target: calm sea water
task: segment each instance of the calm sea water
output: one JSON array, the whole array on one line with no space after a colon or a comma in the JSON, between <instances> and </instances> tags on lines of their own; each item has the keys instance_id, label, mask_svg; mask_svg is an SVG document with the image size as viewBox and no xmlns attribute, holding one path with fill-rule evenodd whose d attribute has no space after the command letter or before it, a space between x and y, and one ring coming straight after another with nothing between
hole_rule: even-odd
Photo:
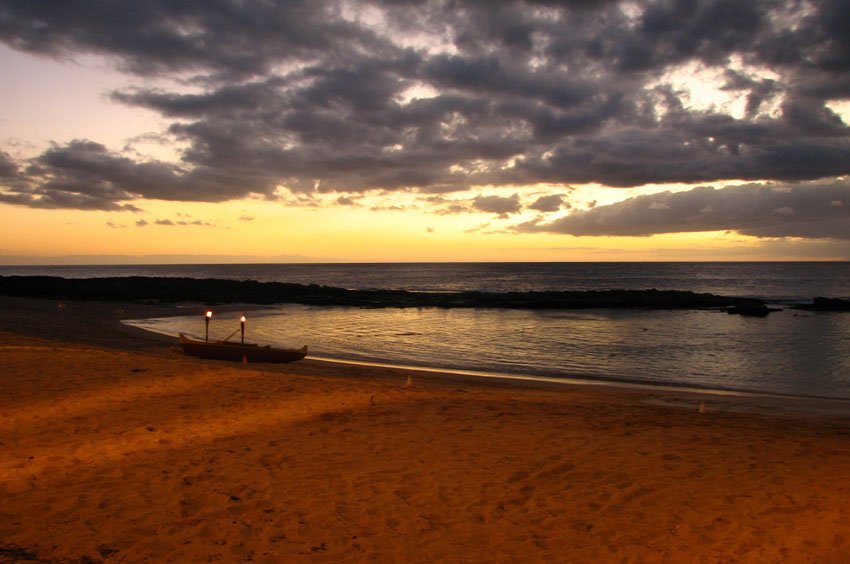
<instances>
[{"instance_id":1,"label":"calm sea water","mask_svg":"<svg viewBox=\"0 0 850 564\"><path fill-rule=\"evenodd\" d=\"M850 314L781 311L764 318L750 318L713 311L641 311L621 310L541 311L519 310L411 308L368 309L293 305L246 312L249 340L293 346L308 344L312 355L395 364L553 377L607 379L667 385L842 398L850 398ZM203 337L205 325L201 316L141 320L132 324L169 335L185 332ZM239 327L240 312L216 315L211 325L212 338L224 338Z\"/></svg>"},{"instance_id":2,"label":"calm sea water","mask_svg":"<svg viewBox=\"0 0 850 564\"><path fill-rule=\"evenodd\" d=\"M749 318L712 311L632 311L618 310L546 311L410 308L365 309L291 305L248 312L248 335L252 341L294 346L309 345L312 355L395 364L567 378L610 379L659 384L850 399L850 314L805 312L787 309L764 318ZM68 277L124 276L175 276L311 283L352 288L398 288L418 291L509 290L675 289L764 298L781 305L822 296L850 299L850 262L831 263L544 263L207 265L27 267L0 267L0 275L54 275ZM133 321L135 325L174 336L180 331L203 336L204 321L196 316ZM211 326L212 337L223 338L239 327L238 313L216 315Z\"/></svg>"}]
</instances>

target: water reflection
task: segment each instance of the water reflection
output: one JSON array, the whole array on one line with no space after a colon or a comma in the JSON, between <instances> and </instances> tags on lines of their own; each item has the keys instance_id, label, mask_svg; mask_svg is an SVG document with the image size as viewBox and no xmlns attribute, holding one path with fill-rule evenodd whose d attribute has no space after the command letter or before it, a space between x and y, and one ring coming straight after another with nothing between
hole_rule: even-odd
<instances>
[{"instance_id":1,"label":"water reflection","mask_svg":"<svg viewBox=\"0 0 850 564\"><path fill-rule=\"evenodd\" d=\"M766 318L749 318L712 311L639 311L619 310L541 311L468 309L371 309L289 306L250 313L250 340L289 345L308 343L312 354L348 359L445 368L568 377L585 376L725 389L850 398L850 314L799 314L791 310L775 313ZM179 331L203 334L202 320L193 317L148 320L138 325L174 335ZM238 327L239 313L218 315L210 336L222 338Z\"/></svg>"}]
</instances>

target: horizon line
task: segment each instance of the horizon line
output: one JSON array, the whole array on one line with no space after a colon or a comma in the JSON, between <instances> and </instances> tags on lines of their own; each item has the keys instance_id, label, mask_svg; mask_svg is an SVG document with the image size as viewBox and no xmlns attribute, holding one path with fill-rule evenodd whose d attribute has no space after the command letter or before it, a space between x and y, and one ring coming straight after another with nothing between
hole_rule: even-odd
<instances>
[{"instance_id":1,"label":"horizon line","mask_svg":"<svg viewBox=\"0 0 850 564\"><path fill-rule=\"evenodd\" d=\"M765 263L837 263L850 261L846 258L744 259L709 259L689 260L685 259L609 260L486 260L449 260L445 261L435 260L399 260L395 261L379 260L370 261L360 260L301 260L297 261L275 260L243 260L195 261L181 262L177 261L157 262L131 261L119 262L4 262L0 255L0 268L77 267L122 267L145 266L221 266L252 265L320 265L343 264L570 264L637 263Z\"/></svg>"}]
</instances>

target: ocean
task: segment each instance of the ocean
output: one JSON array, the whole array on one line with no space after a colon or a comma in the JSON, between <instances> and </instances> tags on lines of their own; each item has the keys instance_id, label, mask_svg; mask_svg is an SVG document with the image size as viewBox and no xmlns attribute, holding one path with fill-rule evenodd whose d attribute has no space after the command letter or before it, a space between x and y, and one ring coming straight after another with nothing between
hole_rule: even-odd
<instances>
[{"instance_id":1,"label":"ocean","mask_svg":"<svg viewBox=\"0 0 850 564\"><path fill-rule=\"evenodd\" d=\"M554 378L603 380L762 393L850 399L850 313L807 312L786 307L819 296L850 299L850 262L814 263L729 263L485 263L160 265L0 267L0 275L47 275L82 278L106 276L143 276L244 279L326 285L356 289L390 288L424 292L640 289L681 290L765 299L783 309L764 318L741 317L720 311L564 310L521 310L398 308L370 309L292 305L246 311L249 339L256 342L296 346L308 344L313 356L411 366ZM204 320L195 316L131 321L133 325L171 335L180 331L203 336ZM239 327L240 312L214 315L210 335L222 339Z\"/></svg>"}]
</instances>

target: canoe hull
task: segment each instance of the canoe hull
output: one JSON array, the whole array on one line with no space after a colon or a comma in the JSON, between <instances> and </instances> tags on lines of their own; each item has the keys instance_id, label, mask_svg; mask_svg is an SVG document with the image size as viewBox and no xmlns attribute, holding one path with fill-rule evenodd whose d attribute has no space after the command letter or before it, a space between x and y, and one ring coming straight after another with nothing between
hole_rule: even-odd
<instances>
[{"instance_id":1,"label":"canoe hull","mask_svg":"<svg viewBox=\"0 0 850 564\"><path fill-rule=\"evenodd\" d=\"M188 337L181 333L179 337L179 345L184 353L191 356L208 359L255 363L282 363L291 362L303 359L307 353L307 346L300 349L285 349L249 344L199 341Z\"/></svg>"}]
</instances>

